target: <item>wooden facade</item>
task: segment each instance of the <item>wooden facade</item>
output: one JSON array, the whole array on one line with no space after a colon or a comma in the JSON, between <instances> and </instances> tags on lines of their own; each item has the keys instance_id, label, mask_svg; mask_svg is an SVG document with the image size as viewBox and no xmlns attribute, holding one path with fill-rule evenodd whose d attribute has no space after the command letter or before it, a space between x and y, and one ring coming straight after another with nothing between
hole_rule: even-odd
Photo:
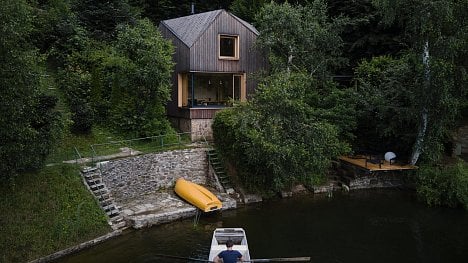
<instances>
[{"instance_id":1,"label":"wooden facade","mask_svg":"<svg viewBox=\"0 0 468 263\"><path fill-rule=\"evenodd\" d=\"M159 27L162 34L165 38L170 39L175 47L174 61L176 62L175 70L172 79L173 83L172 100L167 107L169 117L187 119L212 119L216 111L228 105L225 101L227 97L235 99L244 100L255 90L257 84L251 75L266 67L266 58L254 48L254 43L259 33L254 27L241 19L224 10L216 10L214 11L162 21ZM231 57L219 56L222 43L220 40L223 36L236 42L236 56Z\"/></svg>"}]
</instances>

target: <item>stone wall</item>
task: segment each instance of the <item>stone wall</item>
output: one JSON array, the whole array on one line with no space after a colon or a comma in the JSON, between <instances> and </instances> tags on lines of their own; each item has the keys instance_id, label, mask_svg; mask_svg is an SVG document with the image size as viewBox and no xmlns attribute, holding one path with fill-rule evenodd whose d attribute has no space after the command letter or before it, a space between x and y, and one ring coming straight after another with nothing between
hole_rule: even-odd
<instances>
[{"instance_id":1,"label":"stone wall","mask_svg":"<svg viewBox=\"0 0 468 263\"><path fill-rule=\"evenodd\" d=\"M386 175L383 174L362 176L355 178L349 181L349 187L351 190L356 189L385 188L392 187L409 187L405 179L404 175L397 175L390 173Z\"/></svg>"},{"instance_id":2,"label":"stone wall","mask_svg":"<svg viewBox=\"0 0 468 263\"><path fill-rule=\"evenodd\" d=\"M192 119L191 122L191 131L193 135L192 136L192 140L197 140L204 139L203 137L202 139L202 134L208 140L212 140L213 136L212 127L213 119Z\"/></svg>"},{"instance_id":3,"label":"stone wall","mask_svg":"<svg viewBox=\"0 0 468 263\"><path fill-rule=\"evenodd\" d=\"M182 177L195 183L202 184L206 184L208 172L208 166L206 152L206 148L196 148L149 154L123 159L109 161L101 165L103 181L110 190L112 195L118 203L127 203L160 190L173 188L177 179Z\"/></svg>"}]
</instances>

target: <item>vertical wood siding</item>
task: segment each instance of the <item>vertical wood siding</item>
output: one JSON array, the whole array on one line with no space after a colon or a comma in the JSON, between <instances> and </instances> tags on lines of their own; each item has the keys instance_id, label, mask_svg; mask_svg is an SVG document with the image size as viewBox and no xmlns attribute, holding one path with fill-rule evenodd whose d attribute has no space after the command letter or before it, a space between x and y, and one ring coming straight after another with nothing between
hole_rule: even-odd
<instances>
[{"instance_id":1,"label":"vertical wood siding","mask_svg":"<svg viewBox=\"0 0 468 263\"><path fill-rule=\"evenodd\" d=\"M179 116L178 99L178 72L189 71L190 52L189 48L176 36L167 28L162 24L159 27L162 36L171 41L175 49L173 56L173 60L176 64L172 76L172 81L171 100L167 104L167 114L170 116Z\"/></svg>"},{"instance_id":2,"label":"vertical wood siding","mask_svg":"<svg viewBox=\"0 0 468 263\"><path fill-rule=\"evenodd\" d=\"M207 29L194 43L192 47L188 47L163 24L158 27L164 37L171 40L175 48L175 53L173 57L176 64L172 80L173 83L172 96L167 108L169 116L181 116L188 113L177 106L178 96L177 74L183 72L195 71L200 72L216 72L239 73L246 73L246 83L247 99L253 93L258 83L252 78L251 74L257 72L262 69L266 68L266 59L254 46L257 35L231 15L224 11L219 14L219 15ZM218 58L218 34L239 35L239 60L223 60ZM197 110L185 117L195 118L208 118L213 116L213 112Z\"/></svg>"},{"instance_id":3,"label":"vertical wood siding","mask_svg":"<svg viewBox=\"0 0 468 263\"><path fill-rule=\"evenodd\" d=\"M263 66L262 59L258 53L253 47L256 37L256 35L236 19L227 13L223 11L208 29L200 37L194 44L190 51L190 69L194 71L219 72L253 72L262 66ZM218 58L218 34L239 35L239 60L223 60Z\"/></svg>"}]
</instances>

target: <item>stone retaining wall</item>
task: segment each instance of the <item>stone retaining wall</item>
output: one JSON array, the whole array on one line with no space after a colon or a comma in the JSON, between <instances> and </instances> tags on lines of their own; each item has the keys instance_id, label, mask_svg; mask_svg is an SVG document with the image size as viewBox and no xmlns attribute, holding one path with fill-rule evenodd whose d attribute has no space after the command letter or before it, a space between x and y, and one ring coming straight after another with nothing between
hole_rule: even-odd
<instances>
[{"instance_id":1,"label":"stone retaining wall","mask_svg":"<svg viewBox=\"0 0 468 263\"><path fill-rule=\"evenodd\" d=\"M106 162L101 164L102 174L103 181L110 190L116 201L120 203L127 203L154 192L163 189L169 189L173 188L177 179L182 177L195 183L202 184L207 184L208 165L206 153L206 149L202 148L196 148L141 155L134 157Z\"/></svg>"},{"instance_id":2,"label":"stone retaining wall","mask_svg":"<svg viewBox=\"0 0 468 263\"><path fill-rule=\"evenodd\" d=\"M349 187L351 190L356 189L363 189L380 188L403 187L409 187L409 186L405 179L406 179L404 175L399 175L389 174L387 175L381 174L377 175L369 175L355 178L349 182Z\"/></svg>"}]
</instances>

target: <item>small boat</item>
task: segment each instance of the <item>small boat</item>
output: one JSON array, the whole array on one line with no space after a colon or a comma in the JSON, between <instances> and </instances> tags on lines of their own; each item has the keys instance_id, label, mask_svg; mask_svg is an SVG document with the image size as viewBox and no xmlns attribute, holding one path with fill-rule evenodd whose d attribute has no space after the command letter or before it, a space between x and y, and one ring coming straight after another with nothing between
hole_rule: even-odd
<instances>
[{"instance_id":1,"label":"small boat","mask_svg":"<svg viewBox=\"0 0 468 263\"><path fill-rule=\"evenodd\" d=\"M209 261L213 261L215 256L216 256L222 251L226 250L226 243L229 239L234 243L233 250L239 251L242 255L244 261L248 261L251 260L246 236L244 229L240 228L216 228L213 234L210 251L208 259Z\"/></svg>"},{"instance_id":2,"label":"small boat","mask_svg":"<svg viewBox=\"0 0 468 263\"><path fill-rule=\"evenodd\" d=\"M204 212L208 212L218 210L222 208L222 202L212 193L208 190L202 186L186 180L180 177L176 182L175 187L175 192L182 198L191 204L195 206Z\"/></svg>"}]
</instances>

